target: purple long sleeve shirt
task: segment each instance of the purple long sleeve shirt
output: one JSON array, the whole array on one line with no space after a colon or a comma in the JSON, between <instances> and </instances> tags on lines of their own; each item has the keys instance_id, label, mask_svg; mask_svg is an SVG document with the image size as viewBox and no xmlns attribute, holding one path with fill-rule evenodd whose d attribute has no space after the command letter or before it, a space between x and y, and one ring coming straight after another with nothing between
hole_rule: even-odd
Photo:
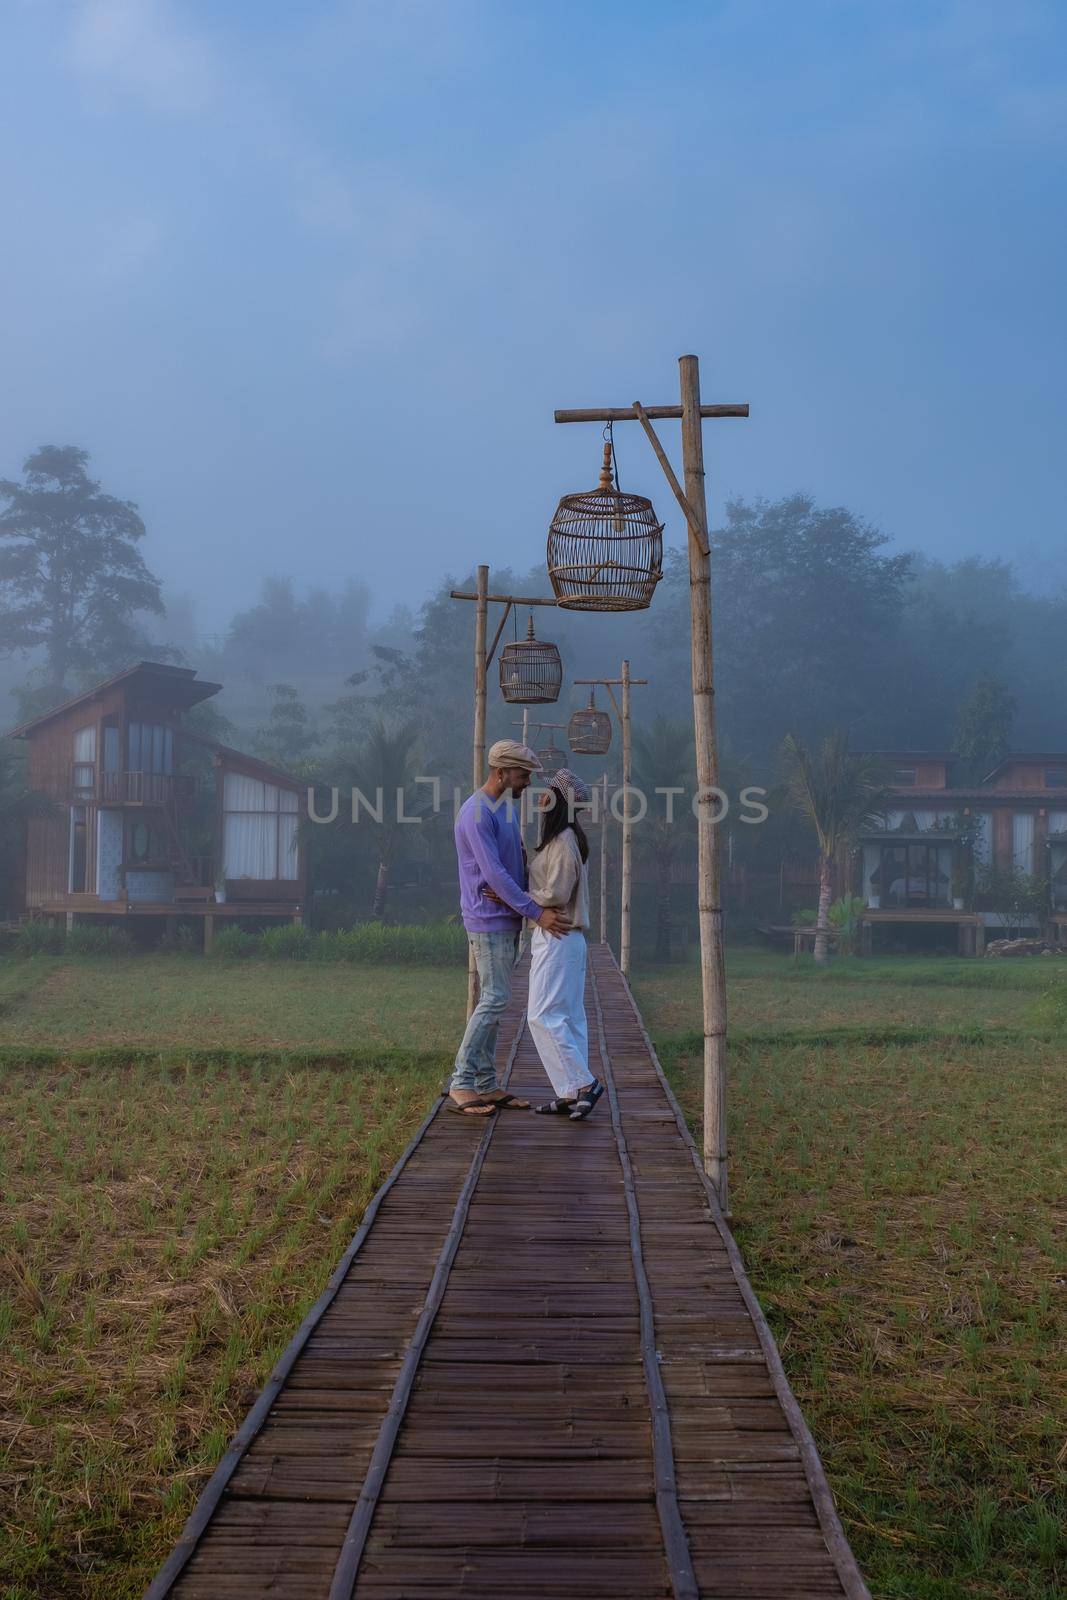
<instances>
[{"instance_id":1,"label":"purple long sleeve shirt","mask_svg":"<svg viewBox=\"0 0 1067 1600\"><path fill-rule=\"evenodd\" d=\"M466 800L457 814L454 831L458 858L462 921L468 932L514 932L525 918L537 919L544 910L526 892L527 874L517 802L506 797L495 803L480 789ZM499 905L485 899L482 891L488 884L507 904Z\"/></svg>"}]
</instances>

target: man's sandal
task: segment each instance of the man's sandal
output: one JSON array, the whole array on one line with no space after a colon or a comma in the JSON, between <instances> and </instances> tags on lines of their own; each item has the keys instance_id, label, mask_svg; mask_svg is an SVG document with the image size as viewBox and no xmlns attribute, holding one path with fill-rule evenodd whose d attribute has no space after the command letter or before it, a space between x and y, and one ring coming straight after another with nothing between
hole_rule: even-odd
<instances>
[{"instance_id":1,"label":"man's sandal","mask_svg":"<svg viewBox=\"0 0 1067 1600\"><path fill-rule=\"evenodd\" d=\"M604 1087L598 1080L594 1079L591 1085L582 1091L570 1110L570 1120L582 1120L590 1114L597 1102L604 1092Z\"/></svg>"},{"instance_id":2,"label":"man's sandal","mask_svg":"<svg viewBox=\"0 0 1067 1600\"><path fill-rule=\"evenodd\" d=\"M477 1116L483 1118L494 1115L497 1108L493 1102L480 1097L460 1103L450 1096L446 1096L446 1110L452 1114Z\"/></svg>"},{"instance_id":3,"label":"man's sandal","mask_svg":"<svg viewBox=\"0 0 1067 1600\"><path fill-rule=\"evenodd\" d=\"M494 1105L498 1109L528 1110L532 1108L529 1101L520 1099L505 1090L499 1089L485 1092L480 1098L481 1103Z\"/></svg>"}]
</instances>

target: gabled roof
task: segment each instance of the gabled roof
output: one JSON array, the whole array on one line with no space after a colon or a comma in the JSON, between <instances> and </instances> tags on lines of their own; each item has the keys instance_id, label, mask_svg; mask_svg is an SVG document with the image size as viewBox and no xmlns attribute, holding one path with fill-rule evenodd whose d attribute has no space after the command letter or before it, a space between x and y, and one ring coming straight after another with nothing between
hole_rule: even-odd
<instances>
[{"instance_id":1,"label":"gabled roof","mask_svg":"<svg viewBox=\"0 0 1067 1600\"><path fill-rule=\"evenodd\" d=\"M90 688L75 695L48 711L9 730L7 737L25 737L53 719L84 703L88 704L108 690L121 683L153 684L165 691L177 708L185 710L219 692L222 685L196 679L196 669L142 660Z\"/></svg>"},{"instance_id":2,"label":"gabled roof","mask_svg":"<svg viewBox=\"0 0 1067 1600\"><path fill-rule=\"evenodd\" d=\"M1008 766L1021 763L1032 763L1067 766L1067 752L1059 752L1017 753L1013 752L1003 757L981 781L987 784Z\"/></svg>"},{"instance_id":3,"label":"gabled roof","mask_svg":"<svg viewBox=\"0 0 1067 1600\"><path fill-rule=\"evenodd\" d=\"M184 728L180 732L183 739L194 742L214 752L216 759L223 765L238 767L245 773L299 792L308 787L307 782L264 760L228 746L196 730Z\"/></svg>"}]
</instances>

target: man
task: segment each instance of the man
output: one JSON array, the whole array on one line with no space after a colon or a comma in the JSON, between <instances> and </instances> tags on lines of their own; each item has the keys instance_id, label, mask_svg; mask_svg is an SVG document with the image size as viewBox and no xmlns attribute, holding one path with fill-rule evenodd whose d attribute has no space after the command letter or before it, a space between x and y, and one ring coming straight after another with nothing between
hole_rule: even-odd
<instances>
[{"instance_id":1,"label":"man","mask_svg":"<svg viewBox=\"0 0 1067 1600\"><path fill-rule=\"evenodd\" d=\"M462 917L477 964L480 996L459 1048L449 1091L450 1110L466 1116L489 1116L499 1108L529 1109L529 1104L498 1088L494 1056L500 1019L510 999L513 970L518 958L523 919L535 921L549 936L562 937L570 926L561 910L541 907L526 893L527 869L519 818L519 799L541 765L529 747L504 739L492 745L488 755L489 778L459 809L455 825Z\"/></svg>"}]
</instances>

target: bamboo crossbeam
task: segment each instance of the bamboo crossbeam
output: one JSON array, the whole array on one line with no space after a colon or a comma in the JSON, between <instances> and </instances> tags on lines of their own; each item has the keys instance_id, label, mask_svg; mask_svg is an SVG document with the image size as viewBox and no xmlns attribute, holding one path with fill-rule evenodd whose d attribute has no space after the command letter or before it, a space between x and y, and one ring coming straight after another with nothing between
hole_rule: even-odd
<instances>
[{"instance_id":1,"label":"bamboo crossbeam","mask_svg":"<svg viewBox=\"0 0 1067 1600\"><path fill-rule=\"evenodd\" d=\"M558 410L554 412L555 423L609 422L638 420L632 406L618 408ZM735 404L705 405L700 406L700 417L705 418L745 418L749 416L749 403ZM652 420L681 420L683 407L679 406L656 406L644 408L646 416Z\"/></svg>"},{"instance_id":2,"label":"bamboo crossbeam","mask_svg":"<svg viewBox=\"0 0 1067 1600\"><path fill-rule=\"evenodd\" d=\"M593 679L575 679L571 681L576 685L593 685L602 686L619 685L625 682L623 678L610 679L606 678L595 678ZM631 685L647 685L649 680L632 678L627 679Z\"/></svg>"},{"instance_id":3,"label":"bamboo crossbeam","mask_svg":"<svg viewBox=\"0 0 1067 1600\"><path fill-rule=\"evenodd\" d=\"M511 595L488 593L484 597L487 602L497 602L515 606L557 606L558 602L555 598L531 597L524 597ZM477 601L480 597L477 593L453 590L449 592L451 598L460 600Z\"/></svg>"}]
</instances>

